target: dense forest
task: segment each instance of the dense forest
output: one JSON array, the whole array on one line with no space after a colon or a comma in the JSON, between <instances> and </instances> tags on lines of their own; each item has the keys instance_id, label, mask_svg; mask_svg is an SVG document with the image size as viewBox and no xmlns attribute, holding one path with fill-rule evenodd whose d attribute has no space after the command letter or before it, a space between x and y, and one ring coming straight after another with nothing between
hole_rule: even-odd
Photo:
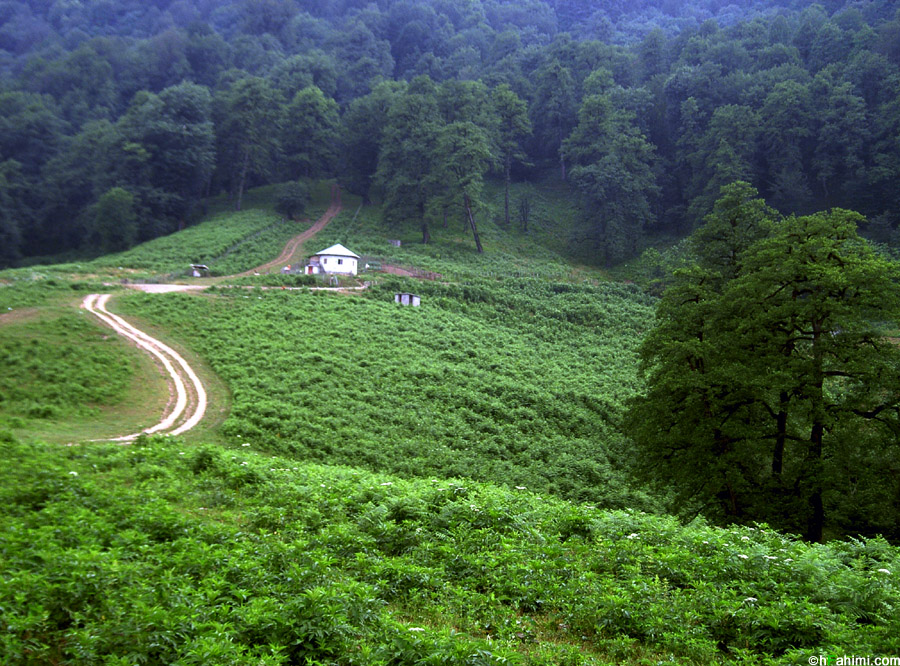
<instances>
[{"instance_id":1,"label":"dense forest","mask_svg":"<svg viewBox=\"0 0 900 666\"><path fill-rule=\"evenodd\" d=\"M878 242L894 242L900 215L900 11L889 1L857 2L753 1L740 6L719 0L590 3L561 0L544 1L276 0L138 2L45 0L0 3L0 267L74 251L97 254L172 232L198 219L208 195L228 191L238 208L247 187L333 175L354 192L383 202L386 220L416 220L427 243L432 229L452 218L470 226L476 238L483 180L564 179L578 196L584 219L571 241L589 249L598 263L614 263L635 253L649 234L685 234L711 210L723 184L747 180L778 212L804 214L836 206L860 211L867 219L863 231ZM508 198L498 218L506 225L520 224L519 203Z\"/></svg>"}]
</instances>

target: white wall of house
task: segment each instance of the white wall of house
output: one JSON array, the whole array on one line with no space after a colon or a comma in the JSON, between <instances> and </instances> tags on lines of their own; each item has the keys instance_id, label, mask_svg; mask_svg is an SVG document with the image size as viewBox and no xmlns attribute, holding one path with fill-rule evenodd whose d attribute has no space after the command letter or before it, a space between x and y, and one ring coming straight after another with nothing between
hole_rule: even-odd
<instances>
[{"instance_id":1,"label":"white wall of house","mask_svg":"<svg viewBox=\"0 0 900 666\"><path fill-rule=\"evenodd\" d=\"M344 274L357 275L357 259L352 257L328 255L319 255L319 264L323 272Z\"/></svg>"}]
</instances>

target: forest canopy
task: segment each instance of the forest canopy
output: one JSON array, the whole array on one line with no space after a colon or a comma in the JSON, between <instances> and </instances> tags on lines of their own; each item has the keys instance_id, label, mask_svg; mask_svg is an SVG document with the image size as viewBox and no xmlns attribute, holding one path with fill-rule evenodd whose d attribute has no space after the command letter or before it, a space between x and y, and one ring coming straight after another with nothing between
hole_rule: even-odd
<instances>
[{"instance_id":1,"label":"forest canopy","mask_svg":"<svg viewBox=\"0 0 900 666\"><path fill-rule=\"evenodd\" d=\"M759 0L738 5L716 0L603 3L602 8L576 1L329 0L160 1L0 2L0 267L73 250L97 253L172 232L198 219L207 196L227 191L238 207L246 187L313 177L335 177L359 194L384 201L386 220L400 219L420 225L427 242L430 222L451 215L475 223L483 178L566 180L580 198L584 223L572 240L588 247L598 263L613 263L636 253L648 233L686 234L710 212L722 186L739 179L748 182L780 213L802 215L838 206L864 214L863 232L879 242L900 243L900 13L890 1L809 3Z\"/></svg>"}]
</instances>

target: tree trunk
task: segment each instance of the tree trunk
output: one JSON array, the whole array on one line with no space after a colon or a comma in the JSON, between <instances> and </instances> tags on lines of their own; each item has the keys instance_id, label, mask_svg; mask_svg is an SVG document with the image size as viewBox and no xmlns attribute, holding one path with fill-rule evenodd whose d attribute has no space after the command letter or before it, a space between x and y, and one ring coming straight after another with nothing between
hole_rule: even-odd
<instances>
[{"instance_id":1,"label":"tree trunk","mask_svg":"<svg viewBox=\"0 0 900 666\"><path fill-rule=\"evenodd\" d=\"M824 360L820 342L823 330L821 321L812 321L812 332L813 384L811 388L812 410L812 424L810 432L808 463L812 468L812 486L809 498L810 512L806 537L811 542L821 542L823 538L825 516L824 515L822 467L823 457L823 444L825 425L824 381Z\"/></svg>"},{"instance_id":2,"label":"tree trunk","mask_svg":"<svg viewBox=\"0 0 900 666\"><path fill-rule=\"evenodd\" d=\"M810 542L822 542L823 538L825 515L824 517L823 487L820 466L822 462L824 423L813 423L810 440L810 456L815 467L813 481L813 487L809 498L810 512L806 537Z\"/></svg>"},{"instance_id":3,"label":"tree trunk","mask_svg":"<svg viewBox=\"0 0 900 666\"><path fill-rule=\"evenodd\" d=\"M418 208L419 206L419 211L421 222L422 237L423 237L422 243L427 245L430 241L430 231L429 231L427 219L425 215L424 202L420 202Z\"/></svg>"},{"instance_id":4,"label":"tree trunk","mask_svg":"<svg viewBox=\"0 0 900 666\"><path fill-rule=\"evenodd\" d=\"M561 148L559 152L561 172L561 177L563 181L566 181L566 169L565 158L562 149L563 138L562 133L562 129L561 126L558 130L559 139Z\"/></svg>"},{"instance_id":5,"label":"tree trunk","mask_svg":"<svg viewBox=\"0 0 900 666\"><path fill-rule=\"evenodd\" d=\"M241 211L243 193L249 168L249 149L244 150L244 152L239 179L237 195L235 206L236 211Z\"/></svg>"},{"instance_id":6,"label":"tree trunk","mask_svg":"<svg viewBox=\"0 0 900 666\"><path fill-rule=\"evenodd\" d=\"M511 165L511 155L507 154L505 166L505 225L508 229L510 225L509 200L509 196Z\"/></svg>"},{"instance_id":7,"label":"tree trunk","mask_svg":"<svg viewBox=\"0 0 900 666\"><path fill-rule=\"evenodd\" d=\"M785 391L780 392L780 410L776 415L776 433L775 446L772 459L772 471L773 475L780 478L783 470L783 463L787 432L787 405L789 401L789 394Z\"/></svg>"},{"instance_id":8,"label":"tree trunk","mask_svg":"<svg viewBox=\"0 0 900 666\"><path fill-rule=\"evenodd\" d=\"M477 229L476 222L471 207L471 203L467 194L464 194L464 204L466 212L473 234L476 245L477 253L483 253L483 249Z\"/></svg>"}]
</instances>

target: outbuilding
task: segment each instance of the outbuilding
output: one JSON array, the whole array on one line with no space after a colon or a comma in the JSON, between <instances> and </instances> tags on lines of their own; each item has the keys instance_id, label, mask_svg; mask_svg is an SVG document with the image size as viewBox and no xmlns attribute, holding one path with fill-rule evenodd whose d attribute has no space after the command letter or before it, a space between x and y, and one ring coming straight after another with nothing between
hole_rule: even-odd
<instances>
[{"instance_id":1,"label":"outbuilding","mask_svg":"<svg viewBox=\"0 0 900 666\"><path fill-rule=\"evenodd\" d=\"M402 292L400 293L395 293L394 299L396 303L406 306L412 306L416 307L420 306L420 296L410 293Z\"/></svg>"},{"instance_id":2,"label":"outbuilding","mask_svg":"<svg viewBox=\"0 0 900 666\"><path fill-rule=\"evenodd\" d=\"M330 273L357 275L359 256L340 244L336 244L311 256L305 270L307 274Z\"/></svg>"}]
</instances>

